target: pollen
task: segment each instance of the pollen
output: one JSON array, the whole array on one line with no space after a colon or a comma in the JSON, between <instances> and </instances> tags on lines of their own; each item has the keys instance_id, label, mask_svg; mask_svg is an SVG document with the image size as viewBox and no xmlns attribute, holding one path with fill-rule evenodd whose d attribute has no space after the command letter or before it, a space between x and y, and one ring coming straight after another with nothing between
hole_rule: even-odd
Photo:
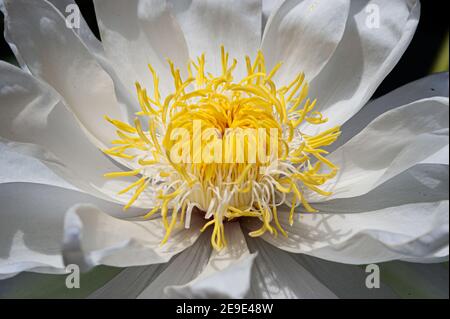
<instances>
[{"instance_id":1,"label":"pollen","mask_svg":"<svg viewBox=\"0 0 450 319\"><path fill-rule=\"evenodd\" d=\"M220 51L221 61L221 72L214 74L208 73L205 54L188 62L185 79L171 60L167 61L173 80L173 93L163 97L160 92L160 79L151 64L148 69L154 83L150 93L136 82L137 97L141 108L132 124L109 118L105 119L117 128L117 139L112 142L113 146L103 152L113 157L117 157L130 163L130 171L105 173L106 178L126 177L135 179L119 195L127 193L131 196L124 209L131 207L144 191L151 190L154 195L154 203L144 219L159 214L166 232L161 244L166 243L175 227L190 227L191 215L201 212L206 220L200 231L212 229L211 244L218 251L227 245L224 223L235 221L241 218L254 218L260 221L260 228L249 233L253 238L267 234L288 236L279 219L279 213L288 214L289 225L293 225L297 207L311 213L317 211L308 202L306 194L312 192L325 196L331 195L320 188L326 181L335 177L338 168L326 158L327 152L324 148L334 142L340 135L339 125L315 135L304 134L301 129L306 125L320 125L327 121L320 112L315 110L317 100L308 98L308 84L303 73L297 75L288 85L277 87L274 78L281 67L281 62L268 71L262 51L257 53L253 62L247 55L244 60L246 75L236 80L234 74L239 61L235 60L230 61L229 53L222 46ZM290 206L288 212L276 209L281 205Z\"/></svg>"}]
</instances>

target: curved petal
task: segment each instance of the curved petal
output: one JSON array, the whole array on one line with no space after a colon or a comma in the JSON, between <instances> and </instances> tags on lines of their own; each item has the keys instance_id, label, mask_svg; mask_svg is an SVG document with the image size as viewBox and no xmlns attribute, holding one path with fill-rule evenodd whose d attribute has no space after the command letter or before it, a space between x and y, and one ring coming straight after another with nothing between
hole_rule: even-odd
<instances>
[{"instance_id":1,"label":"curved petal","mask_svg":"<svg viewBox=\"0 0 450 319\"><path fill-rule=\"evenodd\" d=\"M380 185L366 194L360 196L347 198L339 198L314 204L314 207L322 213L358 213L383 209L386 208L415 203L426 202L437 202L449 199L449 169L448 165L425 164L420 164L412 167Z\"/></svg>"},{"instance_id":2,"label":"curved petal","mask_svg":"<svg viewBox=\"0 0 450 319\"><path fill-rule=\"evenodd\" d=\"M80 23L79 28L72 28L72 29L91 53L96 60L108 74L111 78L114 84L114 89L122 111L129 119L134 119L135 115L134 112L138 106L135 90L131 91L125 87L124 82L123 73L120 78L114 67L114 61L110 61L105 54L103 43L99 41L95 35L94 35L81 14L80 15ZM51 3L58 9L63 16L70 19L75 13L73 5L77 5L74 0L47 0Z\"/></svg>"},{"instance_id":3,"label":"curved petal","mask_svg":"<svg viewBox=\"0 0 450 319\"><path fill-rule=\"evenodd\" d=\"M196 242L191 248L187 249L173 259L163 271L139 294L137 298L142 299L159 299L168 298L164 291L167 286L176 285L182 285L188 283L201 274L208 262L211 254L211 247L210 240L211 232L205 232Z\"/></svg>"},{"instance_id":4,"label":"curved petal","mask_svg":"<svg viewBox=\"0 0 450 319\"><path fill-rule=\"evenodd\" d=\"M320 131L331 127L342 124L358 112L361 108L370 98L384 78L394 67L408 46L413 36L417 26L420 13L420 4L418 0L367 0L365 1L352 1L348 20L344 35L337 49L325 67L310 84L311 89L309 96L318 99L317 110L322 111L324 115L329 118L328 122L320 126ZM306 125L302 130L309 133L314 133L318 128Z\"/></svg>"},{"instance_id":5,"label":"curved petal","mask_svg":"<svg viewBox=\"0 0 450 319\"><path fill-rule=\"evenodd\" d=\"M102 41L101 43L92 32L81 14L80 15L80 23L79 28L71 28L78 36L83 43L92 54L95 59L108 74L111 78L114 84L114 88L118 102L120 103L120 107L125 117L127 117L131 122L135 117L135 110L139 108L135 91L125 87L123 74L119 75L114 66L115 66L114 61L110 61L107 57L104 48ZM76 9L72 7L67 7L77 3L73 0L47 0L51 3L58 9L63 16L70 19Z\"/></svg>"},{"instance_id":6,"label":"curved petal","mask_svg":"<svg viewBox=\"0 0 450 319\"><path fill-rule=\"evenodd\" d=\"M0 184L23 182L26 183L33 183L51 185L69 189L73 187L54 173L53 171L48 168L40 161L33 157L18 153L9 147L7 143L3 143L0 139Z\"/></svg>"},{"instance_id":7,"label":"curved petal","mask_svg":"<svg viewBox=\"0 0 450 319\"><path fill-rule=\"evenodd\" d=\"M256 239L248 238L248 243L250 250L259 253L255 260L255 266L252 275L252 285L250 295L251 298L290 299L306 299L321 298L325 299L336 298L336 295L318 280L288 254L281 251L275 247L265 244L261 239Z\"/></svg>"},{"instance_id":8,"label":"curved petal","mask_svg":"<svg viewBox=\"0 0 450 319\"><path fill-rule=\"evenodd\" d=\"M220 74L221 68L220 46L223 45L230 54L230 59L237 58L238 62L236 70L236 77L239 78L245 74L245 64L243 60L246 54L253 57L256 53L260 46L261 36L262 10L262 4L261 0L252 0L242 1L236 0L226 1L203 0L181 1L170 0L177 19L185 36L189 51L189 57L194 58L201 56L204 52L206 55L206 68L208 72L215 74Z\"/></svg>"},{"instance_id":9,"label":"curved petal","mask_svg":"<svg viewBox=\"0 0 450 319\"><path fill-rule=\"evenodd\" d=\"M103 54L103 48L102 44L95 36L86 22L83 16L80 13L79 20L79 26L72 29L79 37L91 52L98 54ZM47 0L52 4L59 10L61 14L67 18L71 18L75 12L79 13L79 8L74 0Z\"/></svg>"},{"instance_id":10,"label":"curved petal","mask_svg":"<svg viewBox=\"0 0 450 319\"><path fill-rule=\"evenodd\" d=\"M123 267L163 263L169 261L171 257L177 254L193 244L199 235L199 220L194 219L191 229L177 228L164 246L160 244L165 235L165 231L162 221L158 219L142 221L121 220L103 212L94 206L90 205L77 205L69 209L65 217L64 234L64 244L63 255L66 264L76 264L85 270L99 264L119 267Z\"/></svg>"},{"instance_id":11,"label":"curved petal","mask_svg":"<svg viewBox=\"0 0 450 319\"><path fill-rule=\"evenodd\" d=\"M160 87L164 97L173 85L167 58L171 59L178 67L184 68L189 59L188 52L184 37L175 19L170 12L165 0L133 0L129 1L111 0L96 0L94 2L101 35L106 55L119 76L132 96L135 96L135 82L138 82L149 90L153 89L152 77L148 67L150 62L160 77Z\"/></svg>"},{"instance_id":12,"label":"curved petal","mask_svg":"<svg viewBox=\"0 0 450 319\"><path fill-rule=\"evenodd\" d=\"M449 218L448 214L449 204L448 200L440 202L424 203L417 203L387 208L369 212L354 214L299 214L292 227L288 224L288 212L280 214L280 222L288 234L288 238L280 236L276 237L263 235L263 239L281 249L296 253L303 253L328 260L352 264L365 264L381 262L398 259L411 260L423 262L432 261L437 258L443 259L448 258L449 228ZM251 230L256 229L256 226L246 225Z\"/></svg>"},{"instance_id":13,"label":"curved petal","mask_svg":"<svg viewBox=\"0 0 450 319\"><path fill-rule=\"evenodd\" d=\"M128 267L121 270L120 273L112 278L102 286L90 294L87 298L92 299L136 299L142 291L154 281L157 277L170 263L170 262L162 264L155 264L147 266L142 266ZM193 250L196 244L191 247L186 249L186 252ZM173 258L176 259L177 255Z\"/></svg>"},{"instance_id":14,"label":"curved petal","mask_svg":"<svg viewBox=\"0 0 450 319\"><path fill-rule=\"evenodd\" d=\"M163 291L166 285L177 283L183 283L187 282L196 276L204 267L208 261L211 251L208 235L203 235L191 246L173 258L170 262L163 264L157 264L139 267L130 267L123 270L114 278L89 296L89 298L98 299L123 298L167 298Z\"/></svg>"},{"instance_id":15,"label":"curved petal","mask_svg":"<svg viewBox=\"0 0 450 319\"><path fill-rule=\"evenodd\" d=\"M87 47L94 53L98 54L102 54L103 50L102 44L95 36L92 32L90 28L81 14L79 17L79 27L72 29L80 38ZM51 4L57 8L62 15L69 18L74 14L78 7L73 6L78 4L73 0L48 0ZM22 68L27 69L27 67L23 61L15 45L9 39L8 32L5 32L5 38L12 49ZM6 10L4 7L3 0L0 0L0 9L6 16Z\"/></svg>"},{"instance_id":16,"label":"curved petal","mask_svg":"<svg viewBox=\"0 0 450 319\"><path fill-rule=\"evenodd\" d=\"M422 99L434 97L449 97L449 73L445 72L430 75L405 85L381 97L371 101L364 106L359 112L345 123L341 128L341 135L335 143L328 147L328 151L332 152L344 144L361 131L372 121L379 116L388 111Z\"/></svg>"},{"instance_id":17,"label":"curved petal","mask_svg":"<svg viewBox=\"0 0 450 319\"><path fill-rule=\"evenodd\" d=\"M382 281L378 289L368 289L365 284L367 275L362 267L331 262L302 254L294 254L283 251L272 246L262 240L251 238L247 238L250 247L259 253L255 263L255 270L252 276L252 292L248 297L253 298L334 298L355 299L396 298L397 294Z\"/></svg>"},{"instance_id":18,"label":"curved petal","mask_svg":"<svg viewBox=\"0 0 450 319\"><path fill-rule=\"evenodd\" d=\"M398 298L398 296L390 286L383 271L381 269L380 286L376 289L368 289L366 285L366 281L368 274L363 267L359 266L333 262L313 257L303 254L296 254L288 253L293 259L308 271L312 275L334 293L338 298L349 299L377 299L381 298L386 299Z\"/></svg>"},{"instance_id":19,"label":"curved petal","mask_svg":"<svg viewBox=\"0 0 450 319\"><path fill-rule=\"evenodd\" d=\"M262 30L261 34L264 34L264 30L269 19L271 15L275 13L280 5L282 5L283 1L275 0L262 0Z\"/></svg>"},{"instance_id":20,"label":"curved petal","mask_svg":"<svg viewBox=\"0 0 450 319\"><path fill-rule=\"evenodd\" d=\"M15 58L18 64L21 68L27 72L31 72L30 71L27 66L20 54L17 47L12 40L6 28L5 23L3 24L4 30L3 34L5 42L9 45L9 46L14 55ZM4 4L4 0L0 0L0 10L4 17L7 15L6 9Z\"/></svg>"},{"instance_id":21,"label":"curved petal","mask_svg":"<svg viewBox=\"0 0 450 319\"><path fill-rule=\"evenodd\" d=\"M30 183L9 183L0 185L0 278L10 277L22 271L27 271L53 273L66 273L61 252L64 227L64 214L71 206L80 203L92 203L118 217L124 217L121 205L114 204L77 191L46 185Z\"/></svg>"},{"instance_id":22,"label":"curved petal","mask_svg":"<svg viewBox=\"0 0 450 319\"><path fill-rule=\"evenodd\" d=\"M27 154L40 160L59 175L80 189L101 198L115 200L115 195L118 190L125 187L127 183L123 181L110 181L103 177L104 173L120 170L114 163L89 141L73 114L61 103L59 95L44 83L12 65L0 62L0 107L2 115L0 119L0 138L13 151ZM128 199L124 197L123 199L118 198L124 202Z\"/></svg>"},{"instance_id":23,"label":"curved petal","mask_svg":"<svg viewBox=\"0 0 450 319\"><path fill-rule=\"evenodd\" d=\"M282 60L283 64L275 79L279 85L289 84L300 72L304 72L307 80L311 80L321 71L336 49L343 35L350 6L350 0L325 1L305 0L287 0L281 5L267 23L262 42L262 49L265 55L268 68L272 68Z\"/></svg>"},{"instance_id":24,"label":"curved petal","mask_svg":"<svg viewBox=\"0 0 450 319\"><path fill-rule=\"evenodd\" d=\"M116 99L112 80L102 68L73 31L66 27L64 18L55 7L46 1L6 0L5 5L5 30L19 51L21 56L32 73L44 80L57 90L64 98L73 113L87 131L97 145L102 146L106 145L114 138L114 128L104 120L104 114L114 118L122 118Z\"/></svg>"},{"instance_id":25,"label":"curved petal","mask_svg":"<svg viewBox=\"0 0 450 319\"><path fill-rule=\"evenodd\" d=\"M445 155L440 151L448 147L449 141L448 133L449 123L449 113L448 98L435 97L418 101L387 112L376 119L361 132L344 145L327 157L332 162L337 165L340 169L336 178L331 180L324 185L323 189L333 192L332 196L319 198L314 193L309 196L311 201L322 201L337 198L347 198L362 195L368 192L384 182L413 166L422 163L431 163L448 164L448 156L436 156L435 154Z\"/></svg>"},{"instance_id":26,"label":"curved petal","mask_svg":"<svg viewBox=\"0 0 450 319\"><path fill-rule=\"evenodd\" d=\"M124 270L111 281L90 296L90 298L213 298L221 297L232 298L244 298L250 286L250 271L254 255L250 255L247 249L246 244L238 223L231 225L226 225L228 244L227 248L219 252L211 251L211 246L209 242L210 234L205 234L191 247L187 249L167 264L128 268Z\"/></svg>"},{"instance_id":27,"label":"curved petal","mask_svg":"<svg viewBox=\"0 0 450 319\"><path fill-rule=\"evenodd\" d=\"M417 264L406 262L396 261L378 264L380 271L380 286L376 289L367 289L366 280L369 274L364 267L333 262L301 254L294 254L275 249L268 244L256 239L247 239L251 241L259 241L250 246L255 246L260 250L268 251L267 257L268 261L261 259L261 263L270 263L270 260L282 260L287 259L298 264L300 271L306 271L339 298L348 299L357 299L428 298L448 298L448 267L444 264ZM254 297L263 295L271 296L271 286L265 286L257 281L256 271L252 281L255 293L249 296ZM301 287L295 286L295 280L287 282L283 291L292 291L301 290ZM286 271L275 264L274 277L283 277L279 272ZM289 275L295 278L297 270Z\"/></svg>"},{"instance_id":28,"label":"curved petal","mask_svg":"<svg viewBox=\"0 0 450 319\"><path fill-rule=\"evenodd\" d=\"M227 236L227 246L220 251L213 250L208 262L200 275L190 282L183 285L169 286L164 289L165 293L171 298L205 298L209 299L214 298L244 298L247 294L250 287L250 278L251 270L256 254L250 254L247 248L246 242L238 222L225 224L225 232Z\"/></svg>"},{"instance_id":29,"label":"curved petal","mask_svg":"<svg viewBox=\"0 0 450 319\"><path fill-rule=\"evenodd\" d=\"M427 163L436 164L443 164L448 165L449 163L449 145L447 144L442 148L435 153L424 159L419 163L422 164L429 164Z\"/></svg>"}]
</instances>

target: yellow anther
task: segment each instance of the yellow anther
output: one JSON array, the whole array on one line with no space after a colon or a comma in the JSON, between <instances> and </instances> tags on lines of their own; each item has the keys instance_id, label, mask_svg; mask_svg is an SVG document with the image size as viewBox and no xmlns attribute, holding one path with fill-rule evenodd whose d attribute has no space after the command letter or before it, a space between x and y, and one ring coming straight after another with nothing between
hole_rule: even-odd
<instances>
[{"instance_id":1,"label":"yellow anther","mask_svg":"<svg viewBox=\"0 0 450 319\"><path fill-rule=\"evenodd\" d=\"M326 158L327 151L321 149L335 141L340 136L340 127L333 127L313 136L302 133L303 124L319 125L328 121L319 110L315 110L317 99L307 99L309 87L304 73L300 73L287 86L277 87L276 74L282 70L282 62L276 64L271 70L267 70L263 53L259 50L254 61L245 56L246 75L239 79L234 79L233 75L238 64L221 45L219 74L210 74L207 69L206 58L204 54L187 64L187 78L183 79L181 72L172 61L168 60L169 68L173 79L174 91L161 97L159 78L154 68L148 65L153 83L153 94L147 95L147 89L136 83L137 96L141 109L132 125L106 117L117 129L118 138L112 142L113 146L104 153L132 161L132 167L141 167L127 172L106 173L104 177L131 177L140 175L138 179L118 193L123 194L135 190L125 209L129 208L151 184L154 203L144 218L150 218L159 212L166 232L161 244L166 243L177 224L189 226L191 215L198 212L193 205L202 209L209 219L199 231L212 227L211 244L217 251L227 246L224 222L246 217L258 219L262 227L249 233L253 238L267 233L289 235L281 225L277 205L286 204L289 197L291 208L288 217L289 224L294 224L295 209L301 205L308 213L317 211L307 202L306 190L325 196L331 193L320 189L326 182L337 174L337 167ZM172 157L172 152L177 146L182 151L187 150L188 161L175 161ZM263 135L239 137L237 133L247 129L263 129ZM222 158L206 161L205 150L220 151ZM171 138L180 129L186 130L190 139L177 141ZM213 133L205 140L202 132L197 135L197 124ZM268 160L264 160L258 156L252 157L261 149ZM141 124L141 120L148 121L148 130ZM277 133L273 138L272 130Z\"/></svg>"},{"instance_id":2,"label":"yellow anther","mask_svg":"<svg viewBox=\"0 0 450 319\"><path fill-rule=\"evenodd\" d=\"M139 174L140 173L140 169L137 170L129 171L116 172L108 173L104 174L104 177L113 178L127 176L135 176Z\"/></svg>"}]
</instances>

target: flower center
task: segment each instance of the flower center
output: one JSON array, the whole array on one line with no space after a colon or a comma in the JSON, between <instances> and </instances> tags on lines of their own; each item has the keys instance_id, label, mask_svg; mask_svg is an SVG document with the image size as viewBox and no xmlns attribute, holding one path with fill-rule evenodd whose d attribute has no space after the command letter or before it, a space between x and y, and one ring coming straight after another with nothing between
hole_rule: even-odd
<instances>
[{"instance_id":1,"label":"flower center","mask_svg":"<svg viewBox=\"0 0 450 319\"><path fill-rule=\"evenodd\" d=\"M201 231L213 226L211 244L218 251L226 245L224 222L244 217L258 218L262 227L248 234L254 238L265 233L288 235L279 222L277 207L284 204L291 206L288 223L293 224L295 208L301 205L309 212L317 211L307 202L305 191L312 191L325 196L331 195L318 187L336 175L338 169L323 156L328 153L321 148L331 144L340 136L340 127L334 127L314 136L302 133L301 128L304 123L318 125L327 121L320 112L313 110L317 102L307 98L308 88L304 74L300 74L287 86L277 87L273 79L281 66L281 62L267 72L263 54L259 51L253 63L249 57L245 58L247 73L243 79L234 79L233 74L238 61L229 62L229 54L221 47L222 72L216 76L206 72L206 61L204 55L188 63L188 76L184 81L179 71L169 59L170 67L174 83L174 92L163 99L160 94L159 79L153 67L149 66L153 79L153 96L149 96L146 90L136 83L137 93L141 109L133 125L107 118L117 129L118 139L112 142L117 145L103 152L107 154L128 160L135 169L124 172L107 173L105 177L134 176L139 178L118 194L132 193L131 199L123 209L129 208L148 187L156 191L155 205L144 217L148 218L160 212L166 231L162 244L167 241L173 229L179 225L190 226L191 215L195 207L205 213L206 221Z\"/></svg>"}]
</instances>

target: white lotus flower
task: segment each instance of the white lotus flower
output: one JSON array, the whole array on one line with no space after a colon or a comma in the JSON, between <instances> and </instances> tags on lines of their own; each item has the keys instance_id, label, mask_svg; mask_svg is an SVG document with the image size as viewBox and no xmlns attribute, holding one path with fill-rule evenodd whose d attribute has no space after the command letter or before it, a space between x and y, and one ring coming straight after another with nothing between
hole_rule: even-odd
<instances>
[{"instance_id":1,"label":"white lotus flower","mask_svg":"<svg viewBox=\"0 0 450 319\"><path fill-rule=\"evenodd\" d=\"M67 28L63 13L72 0L4 0L1 6L5 16L5 37L14 51L22 69L0 61L0 196L2 203L0 218L0 280L25 271L62 274L66 264L77 264L87 269L97 265L124 267L147 265L145 276L153 279L136 283L143 268L128 268L93 296L108 297L120 287L133 285L133 297L247 297L286 298L337 297L338 293L320 280L320 276L334 277L327 264L304 255L349 264L365 264L396 260L426 263L448 260L448 74L435 75L413 83L368 103L378 85L397 63L413 36L419 17L419 0L330 1L288 0L275 4L258 0L234 1L94 0L102 41L98 42L82 19L80 29ZM192 132L192 119L211 126L223 140L226 128L278 128L280 148L278 165L260 170L264 163L242 164L175 164L168 155L173 146L168 138L175 128L186 127ZM370 4L380 7L379 26L368 26L366 6ZM364 281L362 269L351 274Z\"/></svg>"}]
</instances>

